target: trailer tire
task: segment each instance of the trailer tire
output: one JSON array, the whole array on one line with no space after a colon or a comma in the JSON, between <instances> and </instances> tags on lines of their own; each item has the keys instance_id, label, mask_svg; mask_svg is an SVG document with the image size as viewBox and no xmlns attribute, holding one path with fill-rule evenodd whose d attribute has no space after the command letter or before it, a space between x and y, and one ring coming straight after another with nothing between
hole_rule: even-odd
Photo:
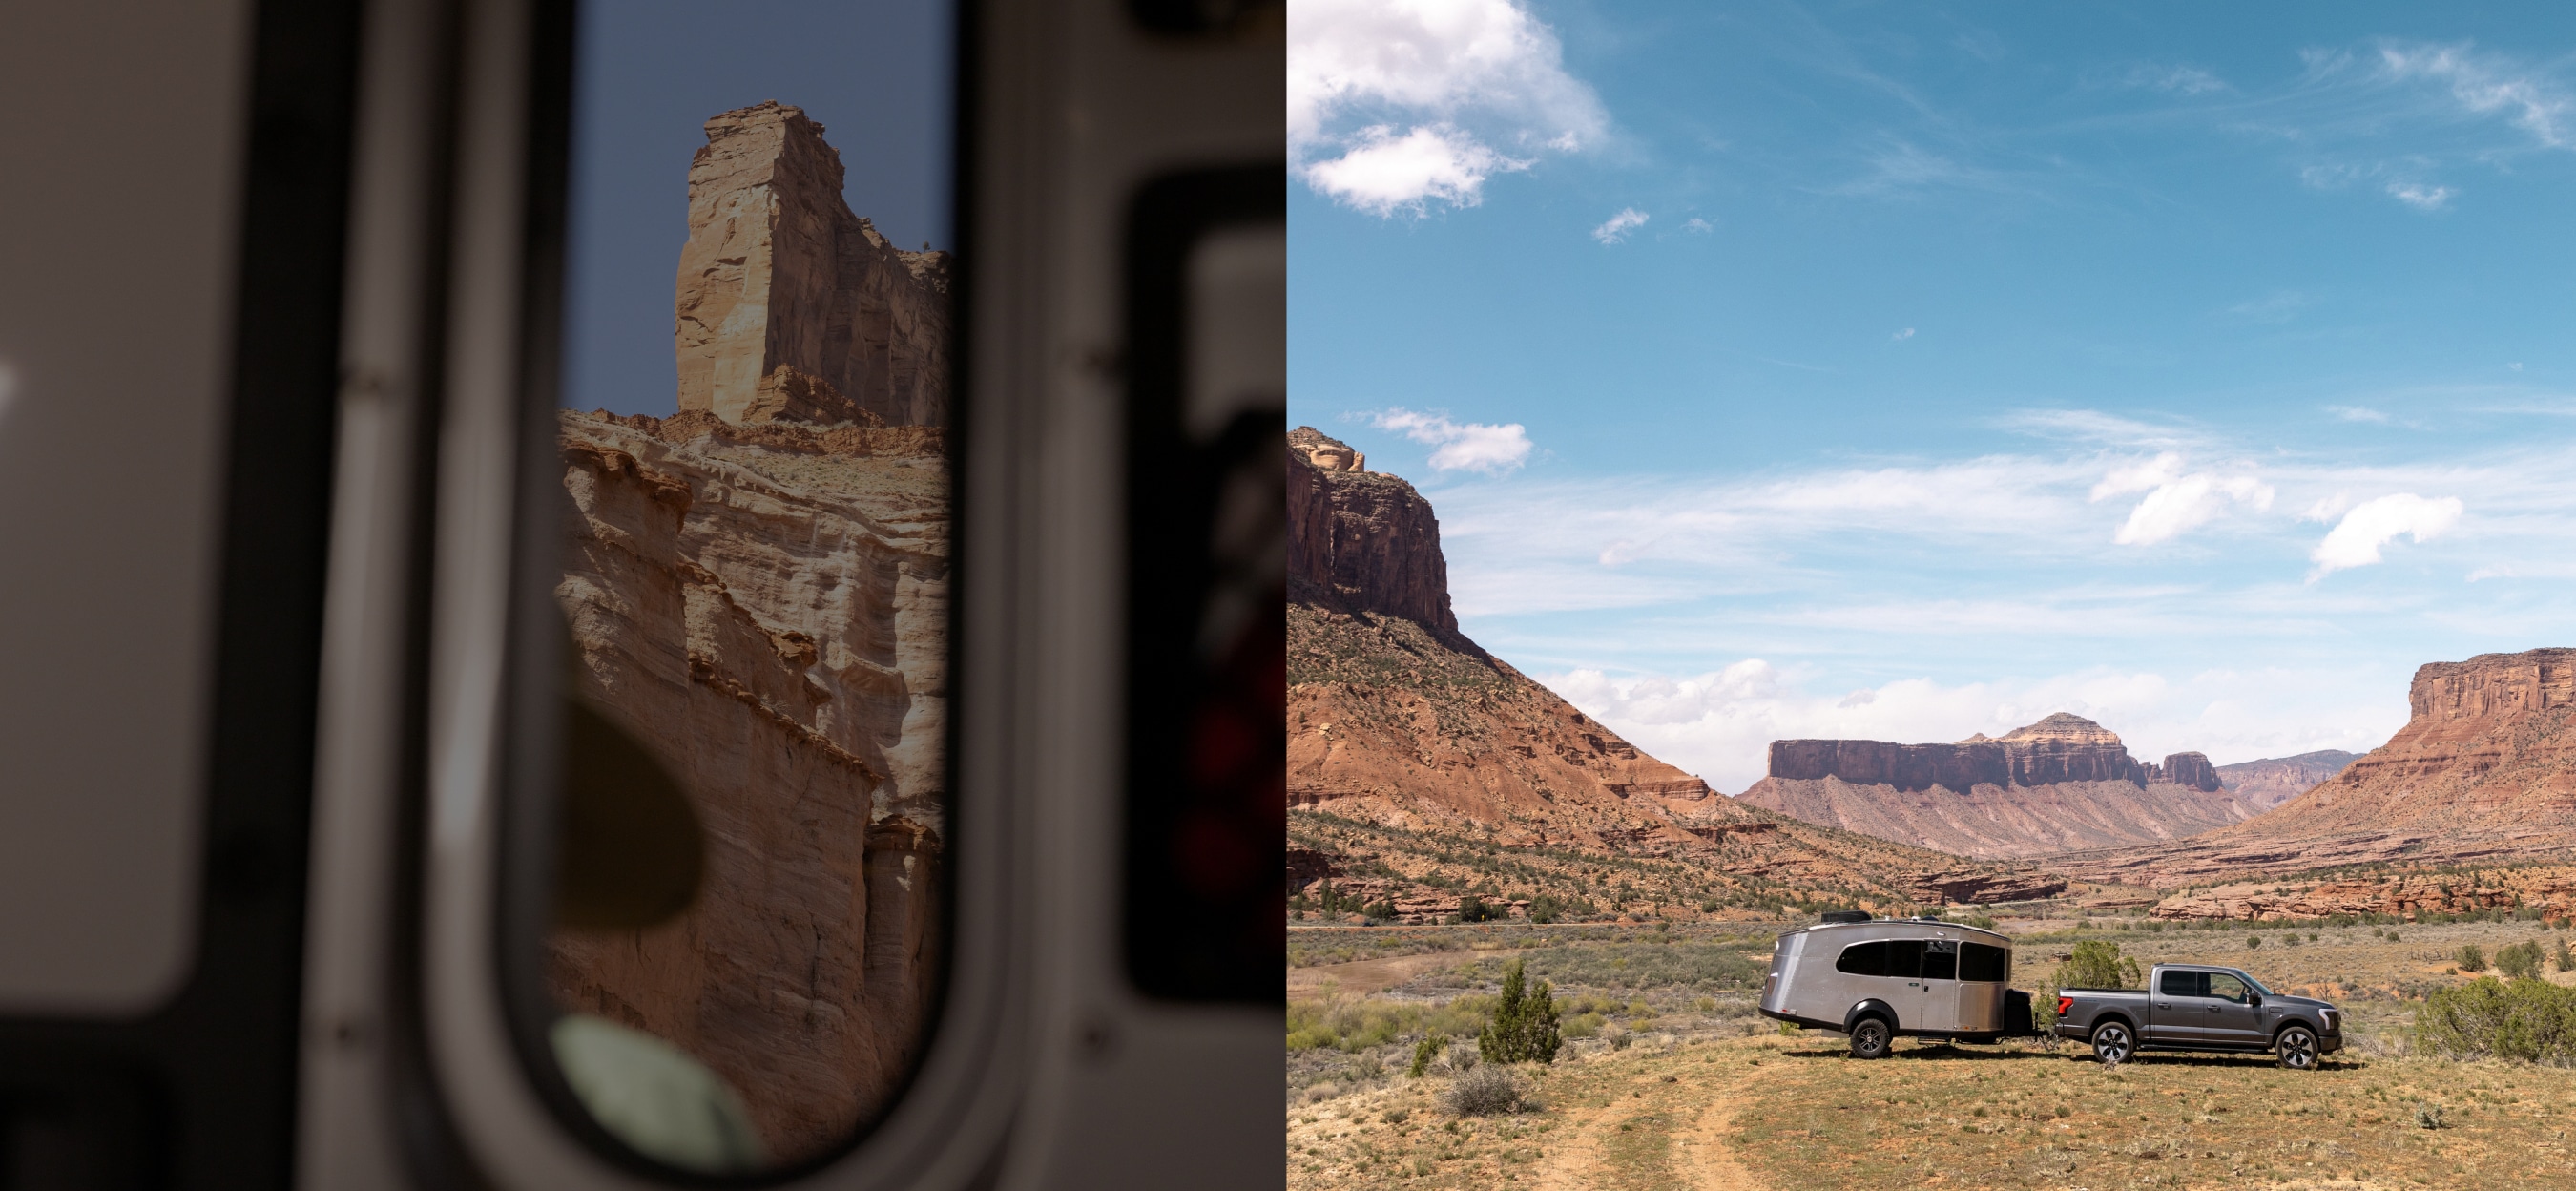
<instances>
[{"instance_id":1,"label":"trailer tire","mask_svg":"<svg viewBox=\"0 0 2576 1191\"><path fill-rule=\"evenodd\" d=\"M2313 1070L2318 1066L2320 1055L2316 1035L2305 1026L2294 1024L2282 1030L2276 1038L2275 1053L2281 1065L2294 1070Z\"/></svg>"},{"instance_id":2,"label":"trailer tire","mask_svg":"<svg viewBox=\"0 0 2576 1191\"><path fill-rule=\"evenodd\" d=\"M1891 1047L1892 1033L1887 1022L1882 1018L1871 1016L1856 1021L1850 1029L1851 1054L1854 1058L1875 1059L1886 1057Z\"/></svg>"},{"instance_id":3,"label":"trailer tire","mask_svg":"<svg viewBox=\"0 0 2576 1191\"><path fill-rule=\"evenodd\" d=\"M2099 1024L2091 1034L2091 1044L2097 1058L2106 1066L2115 1066L2133 1057L2136 1052L2135 1036L2126 1022L2115 1019Z\"/></svg>"}]
</instances>

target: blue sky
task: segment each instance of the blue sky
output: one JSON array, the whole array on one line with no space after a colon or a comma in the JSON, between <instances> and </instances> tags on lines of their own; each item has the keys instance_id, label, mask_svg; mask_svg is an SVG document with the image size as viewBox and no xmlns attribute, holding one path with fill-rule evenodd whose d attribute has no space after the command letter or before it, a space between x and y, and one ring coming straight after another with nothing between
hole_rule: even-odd
<instances>
[{"instance_id":1,"label":"blue sky","mask_svg":"<svg viewBox=\"0 0 2576 1191\"><path fill-rule=\"evenodd\" d=\"M569 234L564 405L662 416L675 411L674 292L679 254L687 238L687 176L692 156L705 142L703 122L720 112L772 100L803 108L842 156L847 201L900 247L948 246L952 12L948 4L899 0L728 0L720 6L671 0L606 0L580 5Z\"/></svg>"},{"instance_id":2,"label":"blue sky","mask_svg":"<svg viewBox=\"0 0 2576 1191\"><path fill-rule=\"evenodd\" d=\"M1531 0L1291 0L1291 422L1319 426L1420 485L1440 512L1456 602L1467 633L1651 750L1735 793L1761 775L1766 742L1797 735L1945 741L2070 710L2102 720L2146 757L2195 748L2224 763L2328 747L2367 750L2405 722L2407 681L2419 663L2576 642L2576 361L2566 330L2576 273L2576 8L2393 5L1593 4Z\"/></svg>"}]
</instances>

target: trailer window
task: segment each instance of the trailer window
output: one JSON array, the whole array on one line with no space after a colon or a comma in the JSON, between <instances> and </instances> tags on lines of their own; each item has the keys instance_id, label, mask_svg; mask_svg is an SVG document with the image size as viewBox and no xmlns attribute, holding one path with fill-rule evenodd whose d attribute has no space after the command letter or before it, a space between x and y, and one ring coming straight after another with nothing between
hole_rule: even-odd
<instances>
[{"instance_id":1,"label":"trailer window","mask_svg":"<svg viewBox=\"0 0 2576 1191\"><path fill-rule=\"evenodd\" d=\"M1972 942L1961 943L1958 978L1963 981L2003 983L2008 980L2011 967L2011 953L2009 949Z\"/></svg>"},{"instance_id":2,"label":"trailer window","mask_svg":"<svg viewBox=\"0 0 2576 1191\"><path fill-rule=\"evenodd\" d=\"M1922 979L1948 980L1957 978L1959 943L1947 940L1936 940L1923 943L1921 974Z\"/></svg>"},{"instance_id":3,"label":"trailer window","mask_svg":"<svg viewBox=\"0 0 2576 1191\"><path fill-rule=\"evenodd\" d=\"M1853 944L1845 948L1837 959L1836 970L1840 973L1869 976L1883 976L1888 974L1888 944L1882 941Z\"/></svg>"}]
</instances>

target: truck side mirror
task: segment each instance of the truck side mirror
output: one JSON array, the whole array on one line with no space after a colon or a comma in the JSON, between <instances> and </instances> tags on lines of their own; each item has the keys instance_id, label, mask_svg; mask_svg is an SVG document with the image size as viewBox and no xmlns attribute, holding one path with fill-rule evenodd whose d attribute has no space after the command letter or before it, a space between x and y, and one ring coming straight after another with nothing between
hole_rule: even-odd
<instances>
[{"instance_id":1,"label":"truck side mirror","mask_svg":"<svg viewBox=\"0 0 2576 1191\"><path fill-rule=\"evenodd\" d=\"M2248 992L2247 1004L2251 1007L2261 1007L2263 1000L2261 994Z\"/></svg>"}]
</instances>

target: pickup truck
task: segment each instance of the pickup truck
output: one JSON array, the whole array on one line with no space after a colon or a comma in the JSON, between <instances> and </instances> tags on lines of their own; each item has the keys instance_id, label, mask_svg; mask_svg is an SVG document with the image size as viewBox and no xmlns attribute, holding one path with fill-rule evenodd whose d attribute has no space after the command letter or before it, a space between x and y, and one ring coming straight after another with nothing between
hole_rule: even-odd
<instances>
[{"instance_id":1,"label":"pickup truck","mask_svg":"<svg viewBox=\"0 0 2576 1191\"><path fill-rule=\"evenodd\" d=\"M2087 1042L2106 1065L2124 1062L2144 1050L2274 1052L2283 1066L2298 1070L2314 1069L2321 1057L2342 1047L2342 1011L2326 1001L2275 994L2237 968L2161 963L2151 970L2147 990L2065 988L2057 990L2055 1035Z\"/></svg>"}]
</instances>

